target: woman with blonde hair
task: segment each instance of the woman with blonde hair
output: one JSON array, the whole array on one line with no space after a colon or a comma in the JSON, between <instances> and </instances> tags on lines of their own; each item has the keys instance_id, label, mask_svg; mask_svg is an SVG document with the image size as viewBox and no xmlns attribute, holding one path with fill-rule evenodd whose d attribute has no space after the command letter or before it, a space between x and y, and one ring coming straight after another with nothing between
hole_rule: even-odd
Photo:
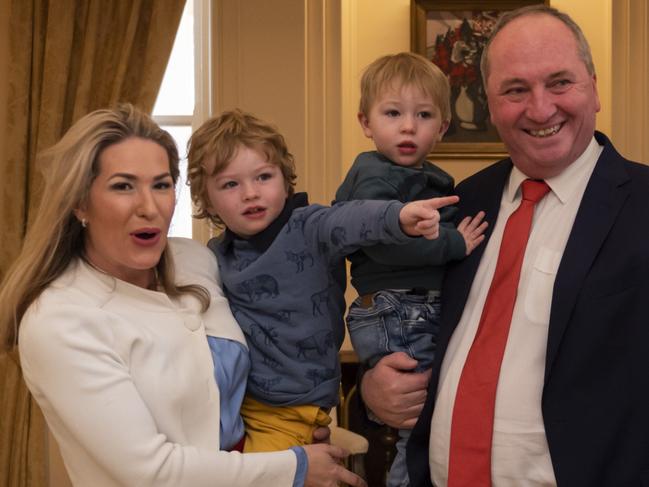
<instances>
[{"instance_id":1,"label":"woman with blonde hair","mask_svg":"<svg viewBox=\"0 0 649 487\"><path fill-rule=\"evenodd\" d=\"M57 144L41 156L46 182L40 207L19 256L0 287L0 342L6 351L18 345L24 377L60 447L70 477L74 485L237 486L327 486L342 481L361 487L362 480L338 464L345 452L335 446L320 444L279 452L242 455L237 451L220 451L224 435L219 424L238 411L230 396L238 362L221 361L224 373L215 380L206 334L245 347L245 342L219 286L217 263L206 247L187 239L166 239L175 203L175 185L179 175L177 150L171 137L146 115L127 104L113 110L97 110L78 121Z\"/></svg>"}]
</instances>

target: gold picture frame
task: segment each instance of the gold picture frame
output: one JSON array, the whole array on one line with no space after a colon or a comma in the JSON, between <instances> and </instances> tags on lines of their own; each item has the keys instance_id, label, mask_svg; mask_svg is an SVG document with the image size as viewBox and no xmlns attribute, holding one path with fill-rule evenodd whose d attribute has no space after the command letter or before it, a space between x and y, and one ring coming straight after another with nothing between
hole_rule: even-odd
<instances>
[{"instance_id":1,"label":"gold picture frame","mask_svg":"<svg viewBox=\"0 0 649 487\"><path fill-rule=\"evenodd\" d=\"M489 118L488 109L480 72L480 57L484 46L500 12L534 4L548 4L548 0L411 0L411 50L423 55L439 66L448 75L451 86L451 101L452 121L445 137L434 149L433 156L445 159L499 159L507 156L505 148Z\"/></svg>"}]
</instances>

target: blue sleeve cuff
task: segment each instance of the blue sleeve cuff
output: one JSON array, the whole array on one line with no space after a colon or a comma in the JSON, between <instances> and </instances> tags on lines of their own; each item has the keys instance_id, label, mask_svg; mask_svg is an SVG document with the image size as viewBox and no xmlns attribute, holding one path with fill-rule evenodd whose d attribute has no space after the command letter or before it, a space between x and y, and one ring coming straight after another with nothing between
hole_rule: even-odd
<instances>
[{"instance_id":1,"label":"blue sleeve cuff","mask_svg":"<svg viewBox=\"0 0 649 487\"><path fill-rule=\"evenodd\" d=\"M297 460L297 465L296 472L294 480L293 487L304 487L305 480L308 467L308 459L305 450L301 447L291 447L290 449L296 454Z\"/></svg>"}]
</instances>

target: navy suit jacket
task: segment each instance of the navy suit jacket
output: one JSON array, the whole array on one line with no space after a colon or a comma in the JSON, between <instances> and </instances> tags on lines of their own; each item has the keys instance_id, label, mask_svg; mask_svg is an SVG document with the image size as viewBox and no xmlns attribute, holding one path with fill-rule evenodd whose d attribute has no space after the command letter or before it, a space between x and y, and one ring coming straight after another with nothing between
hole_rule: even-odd
<instances>
[{"instance_id":1,"label":"navy suit jacket","mask_svg":"<svg viewBox=\"0 0 649 487\"><path fill-rule=\"evenodd\" d=\"M597 140L604 148L585 191L559 267L554 285L549 326L542 405L543 420L557 484L561 487L628 486L649 486L649 167L626 160L618 154L606 136L596 132ZM442 322L427 400L407 447L407 459L412 487L431 485L428 452L431 420L441 364L451 336L460 318L485 246L485 241L467 258L449 267L442 290ZM501 196L512 167L512 161L507 159L496 163L459 184L456 191L460 197L458 220L483 210L490 225L485 238L489 238L499 211Z\"/></svg>"}]
</instances>

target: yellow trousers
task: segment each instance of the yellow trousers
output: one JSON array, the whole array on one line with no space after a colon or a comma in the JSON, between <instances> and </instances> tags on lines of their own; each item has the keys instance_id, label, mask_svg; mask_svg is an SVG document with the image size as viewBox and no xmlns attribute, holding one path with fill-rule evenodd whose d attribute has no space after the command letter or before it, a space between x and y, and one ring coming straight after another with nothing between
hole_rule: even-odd
<instances>
[{"instance_id":1,"label":"yellow trousers","mask_svg":"<svg viewBox=\"0 0 649 487\"><path fill-rule=\"evenodd\" d=\"M278 407L265 404L246 396L241 407L241 414L245 424L245 436L244 453L257 452L278 451L287 449L292 446L300 446L312 443L313 431L318 427L327 426L331 421L328 411L315 405L305 405Z\"/></svg>"}]
</instances>

